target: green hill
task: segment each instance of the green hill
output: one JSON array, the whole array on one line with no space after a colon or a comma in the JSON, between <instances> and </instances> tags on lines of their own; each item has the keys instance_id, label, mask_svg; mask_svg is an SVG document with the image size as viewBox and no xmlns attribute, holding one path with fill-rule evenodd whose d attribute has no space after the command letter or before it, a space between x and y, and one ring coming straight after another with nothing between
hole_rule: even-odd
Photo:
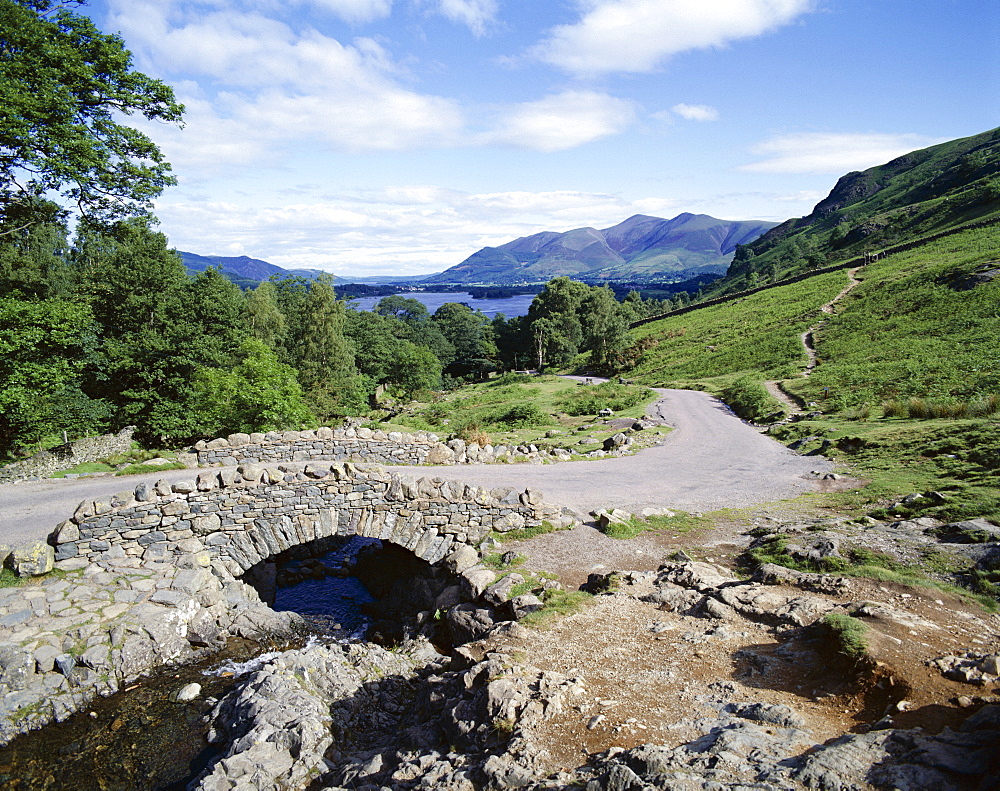
<instances>
[{"instance_id":1,"label":"green hill","mask_svg":"<svg viewBox=\"0 0 1000 791\"><path fill-rule=\"evenodd\" d=\"M883 165L843 175L826 198L806 217L788 220L738 250L725 278L713 289L714 294L734 292L919 238L977 221L1000 217L1000 128L970 137L956 140L906 154Z\"/></svg>"},{"instance_id":2,"label":"green hill","mask_svg":"<svg viewBox=\"0 0 1000 791\"><path fill-rule=\"evenodd\" d=\"M835 303L829 315L821 310L850 282L847 270L834 271L668 317L634 328L637 343L628 351L629 367L622 374L646 385L693 387L721 393L736 380L775 381L805 405L812 416L771 430L786 441L820 437L805 449L820 450L845 462L845 470L871 482L858 493L841 495L839 503L878 509L911 492L943 492L942 502L928 500L906 512L925 513L951 519L985 516L1000 521L1000 490L995 484L1000 471L1000 366L1000 236L995 225L962 231L873 261L859 270L857 287ZM813 327L817 364L808 377L802 375L809 361L800 334Z\"/></svg>"}]
</instances>

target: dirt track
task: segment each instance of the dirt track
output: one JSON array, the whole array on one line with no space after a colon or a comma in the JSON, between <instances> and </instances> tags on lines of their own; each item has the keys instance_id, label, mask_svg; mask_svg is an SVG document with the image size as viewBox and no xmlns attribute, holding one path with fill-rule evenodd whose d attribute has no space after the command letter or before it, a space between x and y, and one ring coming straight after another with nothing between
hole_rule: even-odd
<instances>
[{"instance_id":1,"label":"dirt track","mask_svg":"<svg viewBox=\"0 0 1000 791\"><path fill-rule=\"evenodd\" d=\"M676 427L662 444L629 457L556 464L469 465L442 467L399 467L398 472L414 476L439 476L494 488L502 486L539 489L549 503L569 507L583 514L593 509L615 507L636 511L644 507L673 507L688 511L704 511L727 507L745 507L795 496L816 486L815 482L802 477L812 470L830 470L830 464L824 458L799 456L740 421L724 405L703 391L660 390L662 398L649 408L650 415ZM55 479L0 487L0 543L18 543L44 537L61 521L69 517L82 499L106 497L143 481L152 482L162 478L172 481L193 477L192 470L177 470L127 478Z\"/></svg>"}]
</instances>

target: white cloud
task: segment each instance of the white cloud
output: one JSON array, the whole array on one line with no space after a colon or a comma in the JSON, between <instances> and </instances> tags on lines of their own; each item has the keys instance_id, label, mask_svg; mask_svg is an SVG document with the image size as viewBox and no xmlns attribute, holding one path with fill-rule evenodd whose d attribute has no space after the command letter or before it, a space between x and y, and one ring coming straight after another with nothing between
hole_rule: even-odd
<instances>
[{"instance_id":1,"label":"white cloud","mask_svg":"<svg viewBox=\"0 0 1000 791\"><path fill-rule=\"evenodd\" d=\"M349 22L361 23L388 17L391 11L392 0L306 0L306 3L331 12Z\"/></svg>"},{"instance_id":2,"label":"white cloud","mask_svg":"<svg viewBox=\"0 0 1000 791\"><path fill-rule=\"evenodd\" d=\"M371 38L358 38L348 45L310 29L298 34L283 23L252 12L236 13L225 6L214 12L187 16L186 7L170 6L166 0L115 0L117 12L114 22L126 35L130 45L156 66L156 71L185 75L174 82L179 99L188 107L184 131L153 124L144 127L161 146L179 174L186 167L218 169L255 163L272 168L305 144L317 144L322 148L348 152L401 150L452 145L465 124L462 110L454 100L413 91L399 82L400 70L384 47Z\"/></svg>"},{"instance_id":3,"label":"white cloud","mask_svg":"<svg viewBox=\"0 0 1000 791\"><path fill-rule=\"evenodd\" d=\"M485 133L479 139L480 143L506 145L545 152L561 151L619 133L631 123L635 116L635 107L631 102L602 93L587 91L568 91L538 100L504 108L493 130Z\"/></svg>"},{"instance_id":4,"label":"white cloud","mask_svg":"<svg viewBox=\"0 0 1000 791\"><path fill-rule=\"evenodd\" d=\"M609 227L638 212L668 217L680 209L675 202L652 198L629 202L616 195L572 191L468 193L431 185L403 185L380 189L285 205L249 206L235 201L161 201L155 209L165 231L176 248L203 254L251 255L288 268L318 268L344 275L383 274L417 274L441 271L458 263L484 246L493 246L545 230L563 231L584 226Z\"/></svg>"},{"instance_id":5,"label":"white cloud","mask_svg":"<svg viewBox=\"0 0 1000 791\"><path fill-rule=\"evenodd\" d=\"M495 21L498 10L498 0L439 0L439 12L452 21L468 26L476 37L484 35L489 25Z\"/></svg>"},{"instance_id":6,"label":"white cloud","mask_svg":"<svg viewBox=\"0 0 1000 791\"><path fill-rule=\"evenodd\" d=\"M113 0L113 26L121 30L136 53L154 66L154 73L171 75L179 98L188 107L185 130L153 124L143 126L164 151L181 178L201 178L232 167L279 167L297 152L310 149L351 153L503 145L545 152L561 151L618 133L633 121L635 112L631 103L602 93L574 90L518 105L468 109L452 98L419 92L406 85L407 75L379 40L361 37L346 44L312 29L295 31L282 22L254 11L235 12L227 0L216 0L212 9L172 0ZM484 24L496 10L493 0L443 0L442 8L473 26ZM470 130L468 118L487 119Z\"/></svg>"},{"instance_id":7,"label":"white cloud","mask_svg":"<svg viewBox=\"0 0 1000 791\"><path fill-rule=\"evenodd\" d=\"M554 27L547 37L534 48L532 55L571 73L588 75L612 72L647 72L653 70L671 56L688 50L723 46L732 41L763 34L784 25L809 10L812 0L579 0L584 13L577 23Z\"/></svg>"},{"instance_id":8,"label":"white cloud","mask_svg":"<svg viewBox=\"0 0 1000 791\"><path fill-rule=\"evenodd\" d=\"M688 120L704 122L717 120L719 116L719 112L716 108L706 105L692 105L680 103L671 108L673 112Z\"/></svg>"},{"instance_id":9,"label":"white cloud","mask_svg":"<svg viewBox=\"0 0 1000 791\"><path fill-rule=\"evenodd\" d=\"M763 159L741 166L739 170L758 173L820 173L841 174L882 164L911 151L938 143L944 140L910 133L902 134L867 133L800 133L775 137L756 146L751 151Z\"/></svg>"}]
</instances>

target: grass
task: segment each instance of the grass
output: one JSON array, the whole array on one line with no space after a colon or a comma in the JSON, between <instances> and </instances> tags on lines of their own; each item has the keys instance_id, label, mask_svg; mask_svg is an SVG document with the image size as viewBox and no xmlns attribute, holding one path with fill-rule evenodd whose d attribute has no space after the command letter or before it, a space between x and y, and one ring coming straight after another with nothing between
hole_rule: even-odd
<instances>
[{"instance_id":1,"label":"grass","mask_svg":"<svg viewBox=\"0 0 1000 791\"><path fill-rule=\"evenodd\" d=\"M544 626L550 623L554 618L570 615L580 610L593 598L591 594L581 591L550 590L544 592L542 596L544 607L527 615L522 619L521 623L530 626Z\"/></svg>"},{"instance_id":2,"label":"grass","mask_svg":"<svg viewBox=\"0 0 1000 791\"><path fill-rule=\"evenodd\" d=\"M807 357L798 336L815 323L820 314L819 307L836 296L848 281L846 272L834 272L720 305L711 306L638 327L633 332L637 340L631 352L634 363L623 375L648 385L657 386L681 382L699 382L716 390L742 375L751 374L760 379L781 379L795 375L806 365Z\"/></svg>"},{"instance_id":3,"label":"grass","mask_svg":"<svg viewBox=\"0 0 1000 791\"><path fill-rule=\"evenodd\" d=\"M798 384L798 392L807 400L819 400L825 393L827 410L920 399L926 404L982 403L1000 393L1000 348L995 341L1000 330L1000 315L996 308L1000 295L1000 277L969 290L959 290L954 285L985 262L1000 259L1000 236L993 227L968 231L871 263L860 273L864 281L837 305L837 311L815 337L820 363L809 378ZM923 419L932 415L913 414L908 416Z\"/></svg>"},{"instance_id":4,"label":"grass","mask_svg":"<svg viewBox=\"0 0 1000 791\"><path fill-rule=\"evenodd\" d=\"M506 542L524 540L529 539L556 531L557 529L552 523L546 520L539 525L529 527L513 529L503 533L492 531L485 540L493 539L501 543Z\"/></svg>"},{"instance_id":5,"label":"grass","mask_svg":"<svg viewBox=\"0 0 1000 791\"><path fill-rule=\"evenodd\" d=\"M859 659L865 656L868 650L867 629L864 623L857 619L842 613L831 612L826 614L821 622L836 635L840 653L855 659Z\"/></svg>"},{"instance_id":6,"label":"grass","mask_svg":"<svg viewBox=\"0 0 1000 791\"><path fill-rule=\"evenodd\" d=\"M955 577L956 569L942 556L935 556L931 549L919 566L898 561L889 556L860 546L845 548L843 557L829 557L816 560L794 559L787 550L787 536L773 535L747 550L737 561L744 573L751 572L763 564L771 563L799 571L859 577L908 586L916 586L935 589L977 603L990 613L1000 611L996 597L1000 590L992 591L988 572L958 572L957 577L982 575L979 586L972 579L963 587L933 578L931 572Z\"/></svg>"},{"instance_id":7,"label":"grass","mask_svg":"<svg viewBox=\"0 0 1000 791\"><path fill-rule=\"evenodd\" d=\"M938 419L917 421L891 418L874 418L862 423L844 420L835 415L774 428L768 433L785 443L813 435L828 440L833 444L826 453L846 465L852 474L870 481L864 488L828 496L830 504L844 512L865 513L876 518L929 516L948 522L984 517L1000 524L1000 489L996 485L996 477L1000 471L1000 421L987 419ZM931 492L944 496L927 497L909 505L889 506L907 494Z\"/></svg>"},{"instance_id":8,"label":"grass","mask_svg":"<svg viewBox=\"0 0 1000 791\"><path fill-rule=\"evenodd\" d=\"M107 473L113 473L118 476L142 474L164 470L177 469L183 469L187 466L174 459L176 454L171 451L142 449L135 445L132 450L121 454L114 454L92 462L83 463L70 468L53 473L50 477L57 478L63 478L70 474ZM146 465L141 463L154 458L164 458L171 459L170 463L159 465Z\"/></svg>"},{"instance_id":9,"label":"grass","mask_svg":"<svg viewBox=\"0 0 1000 791\"><path fill-rule=\"evenodd\" d=\"M647 531L662 532L671 532L678 536L695 530L711 528L715 523L710 516L695 516L682 512L676 512L673 517L661 516L651 516L644 519L638 516L633 515L632 519L626 522L613 522L601 531L609 537L622 540L629 540Z\"/></svg>"},{"instance_id":10,"label":"grass","mask_svg":"<svg viewBox=\"0 0 1000 791\"><path fill-rule=\"evenodd\" d=\"M405 413L394 417L393 427L404 431L421 430L484 442L511 446L533 444L540 448L569 446L581 438L574 433L579 427L594 424L600 409L606 406L613 409L616 417L643 417L645 405L656 399L655 393L645 387L613 384L592 386L573 383L555 376L526 376L503 376L491 381L462 387L449 393L437 394L433 402L416 404ZM616 432L605 427L594 425L590 438L595 449ZM560 432L552 437L545 437L548 432ZM573 446L574 453L582 450Z\"/></svg>"},{"instance_id":11,"label":"grass","mask_svg":"<svg viewBox=\"0 0 1000 791\"><path fill-rule=\"evenodd\" d=\"M13 570L6 568L2 568L0 571L0 588L20 587L26 584L29 578L23 578L16 575Z\"/></svg>"},{"instance_id":12,"label":"grass","mask_svg":"<svg viewBox=\"0 0 1000 791\"><path fill-rule=\"evenodd\" d=\"M6 568L0 568L0 589L4 588L23 587L35 585L44 580L53 578L58 579L64 579L71 573L61 569L55 569L46 574L35 577L19 577L12 569Z\"/></svg>"},{"instance_id":13,"label":"grass","mask_svg":"<svg viewBox=\"0 0 1000 791\"><path fill-rule=\"evenodd\" d=\"M526 556L522 554L518 554L511 562L507 563L503 562L502 557L507 553L496 552L484 554L482 560L483 565L492 570L496 571L507 570L513 567L518 567L523 565L526 561Z\"/></svg>"}]
</instances>

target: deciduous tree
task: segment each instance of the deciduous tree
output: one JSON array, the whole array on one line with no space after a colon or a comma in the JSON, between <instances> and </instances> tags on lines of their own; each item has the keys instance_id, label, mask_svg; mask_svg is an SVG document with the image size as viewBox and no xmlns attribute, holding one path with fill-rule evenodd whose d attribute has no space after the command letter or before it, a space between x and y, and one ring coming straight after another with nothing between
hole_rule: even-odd
<instances>
[{"instance_id":1,"label":"deciduous tree","mask_svg":"<svg viewBox=\"0 0 1000 791\"><path fill-rule=\"evenodd\" d=\"M101 33L89 18L70 10L83 4L83 0L0 0L0 212L7 216L20 215L25 224L53 216L38 199L55 193L90 221L108 222L150 211L150 201L174 180L158 148L145 134L120 122L123 116L140 115L150 120L180 123L183 110L168 85L131 68L131 56L120 37Z\"/></svg>"}]
</instances>

